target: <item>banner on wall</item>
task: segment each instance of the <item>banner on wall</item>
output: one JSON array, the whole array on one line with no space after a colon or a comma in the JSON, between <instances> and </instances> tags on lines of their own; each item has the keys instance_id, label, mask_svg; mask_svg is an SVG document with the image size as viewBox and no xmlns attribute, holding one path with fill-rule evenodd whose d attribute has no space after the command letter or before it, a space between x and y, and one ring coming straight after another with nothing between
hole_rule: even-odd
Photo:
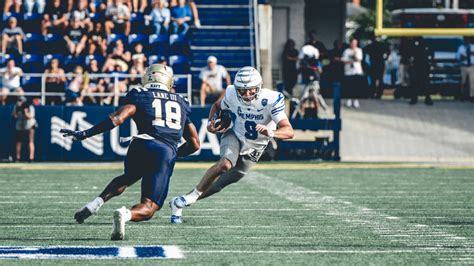
<instances>
[{"instance_id":1,"label":"banner on wall","mask_svg":"<svg viewBox=\"0 0 474 266\"><path fill-rule=\"evenodd\" d=\"M39 161L109 161L122 160L127 152L129 143L121 143L119 139L137 134L136 124L130 120L108 132L87 139L81 142L75 142L70 138L65 138L58 132L62 128L68 128L74 130L85 130L105 119L109 113L115 111L114 107L87 106L83 107L53 106L35 106L38 125L35 134L35 158ZM193 154L181 160L215 160L219 158L219 141L217 136L206 131L209 108L193 108L191 119L198 130L201 143L201 149ZM15 138L15 122L12 116L12 106L0 107L0 138L2 139L0 149L0 159L5 159L14 154ZM26 145L23 150L27 149Z\"/></svg>"}]
</instances>

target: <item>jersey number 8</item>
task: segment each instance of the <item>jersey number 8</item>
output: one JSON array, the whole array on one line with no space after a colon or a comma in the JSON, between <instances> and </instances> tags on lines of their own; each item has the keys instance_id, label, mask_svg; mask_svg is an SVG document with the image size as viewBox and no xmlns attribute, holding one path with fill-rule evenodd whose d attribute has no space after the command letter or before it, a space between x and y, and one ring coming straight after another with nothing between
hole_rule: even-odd
<instances>
[{"instance_id":1,"label":"jersey number 8","mask_svg":"<svg viewBox=\"0 0 474 266\"><path fill-rule=\"evenodd\" d=\"M181 108L178 102L170 101L166 101L164 105L165 106L164 115L163 113L162 104L162 100L158 99L155 99L152 104L155 111L155 120L151 123L155 126L165 127L166 122L166 126L172 129L181 130Z\"/></svg>"}]
</instances>

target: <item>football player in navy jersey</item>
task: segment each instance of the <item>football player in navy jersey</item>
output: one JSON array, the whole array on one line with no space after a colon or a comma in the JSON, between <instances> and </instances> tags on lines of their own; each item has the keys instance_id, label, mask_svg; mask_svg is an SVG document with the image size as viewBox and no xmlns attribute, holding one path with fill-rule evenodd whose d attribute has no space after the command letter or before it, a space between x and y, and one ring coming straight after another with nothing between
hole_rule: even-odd
<instances>
[{"instance_id":1,"label":"football player in navy jersey","mask_svg":"<svg viewBox=\"0 0 474 266\"><path fill-rule=\"evenodd\" d=\"M191 110L186 100L179 95L169 92L173 85L173 76L170 71L169 67L159 64L154 64L147 68L142 78L142 85L133 87L127 95L125 105L115 112L110 114L104 121L87 130L81 131L74 131L67 129L60 129L65 137L70 136L75 140L80 141L92 136L108 131L121 124L129 118L133 118L138 128L138 135L133 136L124 164L124 174L114 178L97 198L87 204L77 212L74 217L78 223L83 223L85 219L98 212L99 208L107 201L114 197L119 195L129 186L142 178L141 189L141 201L130 209L123 207L114 212L112 240L123 240L125 232L125 221L142 221L150 219L156 211L162 208L168 192L169 183L175 163L176 157L186 156L200 149L200 143L198 133L189 116ZM182 137L187 141L177 148Z\"/></svg>"}]
</instances>

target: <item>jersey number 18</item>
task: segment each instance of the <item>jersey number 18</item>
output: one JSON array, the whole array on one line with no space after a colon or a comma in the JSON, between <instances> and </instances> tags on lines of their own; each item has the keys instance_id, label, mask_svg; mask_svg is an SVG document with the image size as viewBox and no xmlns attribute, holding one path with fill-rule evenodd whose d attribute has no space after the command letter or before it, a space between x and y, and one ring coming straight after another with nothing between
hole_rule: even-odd
<instances>
[{"instance_id":1,"label":"jersey number 18","mask_svg":"<svg viewBox=\"0 0 474 266\"><path fill-rule=\"evenodd\" d=\"M172 129L181 130L181 107L178 102L170 101L166 101L164 105L164 111L162 105L162 100L158 99L155 99L152 104L155 111L155 120L151 123L155 126L165 127L166 126Z\"/></svg>"}]
</instances>

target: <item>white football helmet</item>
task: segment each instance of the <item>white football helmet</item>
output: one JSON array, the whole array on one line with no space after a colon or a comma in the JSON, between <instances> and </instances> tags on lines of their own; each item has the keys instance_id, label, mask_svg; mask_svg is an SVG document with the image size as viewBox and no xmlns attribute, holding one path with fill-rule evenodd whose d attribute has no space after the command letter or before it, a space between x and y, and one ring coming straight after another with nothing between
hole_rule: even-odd
<instances>
[{"instance_id":1,"label":"white football helmet","mask_svg":"<svg viewBox=\"0 0 474 266\"><path fill-rule=\"evenodd\" d=\"M145 72L142 77L142 86L148 87L149 86L154 86L149 84L157 83L160 89L164 89L170 91L173 86L173 78L172 69L168 66L160 64L153 64L146 68Z\"/></svg>"},{"instance_id":2,"label":"white football helmet","mask_svg":"<svg viewBox=\"0 0 474 266\"><path fill-rule=\"evenodd\" d=\"M240 69L236 74L234 82L234 86L236 90L238 99L243 103L249 105L253 103L258 97L261 90L262 84L262 78L259 72L254 68L250 66L247 66ZM254 94L248 96L246 93L247 90L251 90L256 89Z\"/></svg>"}]
</instances>

